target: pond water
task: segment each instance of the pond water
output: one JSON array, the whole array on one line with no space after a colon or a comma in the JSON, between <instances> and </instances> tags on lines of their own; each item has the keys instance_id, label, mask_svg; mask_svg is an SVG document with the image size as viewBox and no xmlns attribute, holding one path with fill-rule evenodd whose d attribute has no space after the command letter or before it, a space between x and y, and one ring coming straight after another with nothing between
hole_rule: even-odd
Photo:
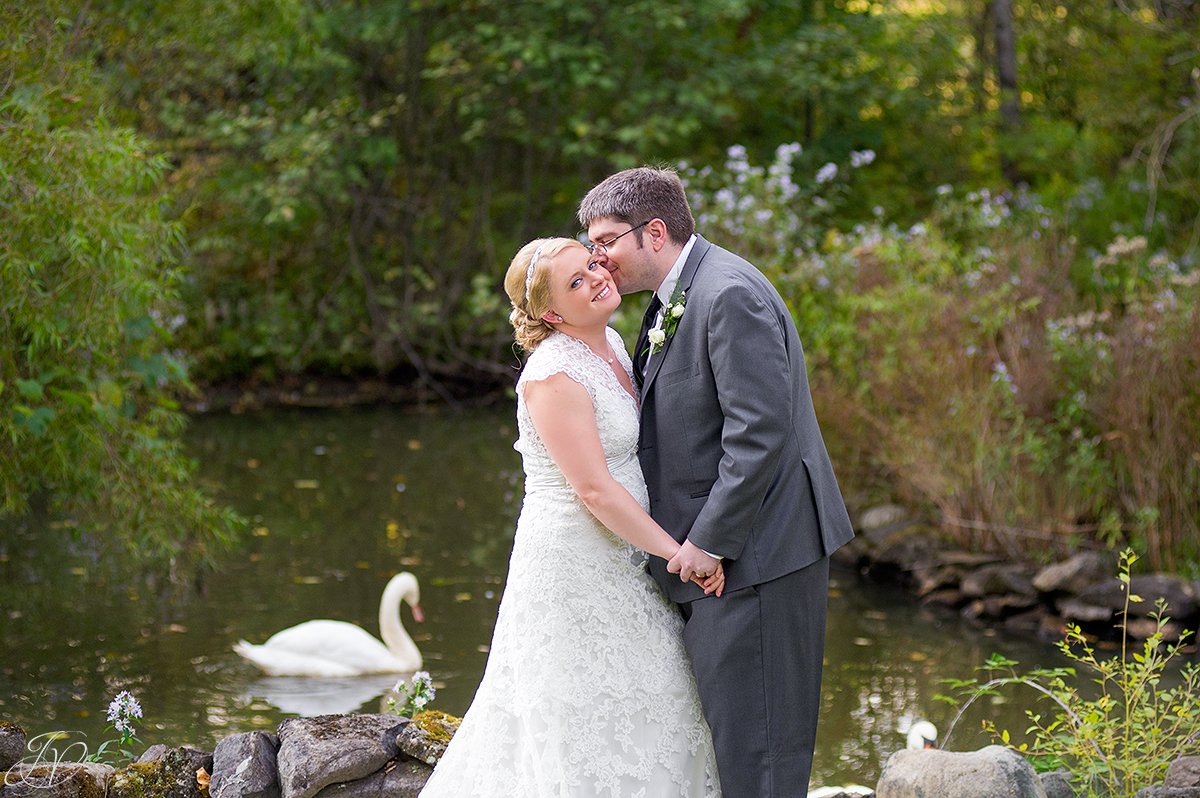
<instances>
[{"instance_id":1,"label":"pond water","mask_svg":"<svg viewBox=\"0 0 1200 798\"><path fill-rule=\"evenodd\" d=\"M204 478L227 501L254 520L254 533L237 553L226 555L198 588L164 600L125 574L120 563L97 562L72 548L68 529L19 527L0 530L0 718L22 724L31 734L68 730L94 748L106 737L105 708L117 691L131 690L145 709L139 740L209 747L232 732L273 728L284 718L326 712L378 711L393 677L334 680L266 679L230 650L241 637L257 644L279 629L316 617L353 621L376 635L379 595L391 573L409 569L421 579L425 624L414 625L406 609L403 616L439 689L434 707L462 715L483 673L521 497L521 474L511 407L452 412L380 407L368 409L266 412L195 419L188 437ZM822 715L812 784L873 783L888 755L904 745L903 731L914 718L928 718L944 731L954 709L935 699L944 677L968 677L988 655L999 650L1028 666L1062 664L1050 646L973 627L950 613L928 610L902 592L861 582L855 574L835 571L831 587ZM1008 702L978 703L960 723L951 745L958 750L986 742L978 726L983 717L1022 730L1023 695Z\"/></svg>"}]
</instances>

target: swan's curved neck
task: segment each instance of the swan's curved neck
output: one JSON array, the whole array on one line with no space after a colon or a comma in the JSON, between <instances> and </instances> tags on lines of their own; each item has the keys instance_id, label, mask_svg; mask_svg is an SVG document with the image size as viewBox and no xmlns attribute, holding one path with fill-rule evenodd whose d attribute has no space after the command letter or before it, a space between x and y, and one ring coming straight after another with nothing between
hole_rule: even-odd
<instances>
[{"instance_id":1,"label":"swan's curved neck","mask_svg":"<svg viewBox=\"0 0 1200 798\"><path fill-rule=\"evenodd\" d=\"M406 630L400 618L400 603L412 588L401 581L394 581L388 584L381 599L379 618L379 627L382 640L393 656L403 661L412 661L420 657L419 650Z\"/></svg>"}]
</instances>

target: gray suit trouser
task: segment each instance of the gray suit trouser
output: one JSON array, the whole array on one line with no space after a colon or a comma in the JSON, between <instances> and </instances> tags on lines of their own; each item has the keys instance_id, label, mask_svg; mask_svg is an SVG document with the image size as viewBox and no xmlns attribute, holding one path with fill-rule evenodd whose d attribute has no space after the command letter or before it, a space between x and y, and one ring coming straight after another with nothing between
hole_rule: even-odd
<instances>
[{"instance_id":1,"label":"gray suit trouser","mask_svg":"<svg viewBox=\"0 0 1200 798\"><path fill-rule=\"evenodd\" d=\"M820 702L829 566L827 557L804 568L762 584L680 605L685 621L684 640L694 668L705 716L712 730L724 798L762 798L807 795Z\"/></svg>"}]
</instances>

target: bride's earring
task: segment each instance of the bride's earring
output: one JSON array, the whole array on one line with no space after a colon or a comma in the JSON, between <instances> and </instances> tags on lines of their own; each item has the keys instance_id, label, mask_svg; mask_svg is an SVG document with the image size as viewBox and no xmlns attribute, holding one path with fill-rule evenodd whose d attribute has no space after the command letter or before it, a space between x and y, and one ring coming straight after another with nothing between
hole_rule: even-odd
<instances>
[{"instance_id":1,"label":"bride's earring","mask_svg":"<svg viewBox=\"0 0 1200 798\"><path fill-rule=\"evenodd\" d=\"M563 321L563 317L552 312L548 311L542 318L544 322L551 323L560 323Z\"/></svg>"}]
</instances>

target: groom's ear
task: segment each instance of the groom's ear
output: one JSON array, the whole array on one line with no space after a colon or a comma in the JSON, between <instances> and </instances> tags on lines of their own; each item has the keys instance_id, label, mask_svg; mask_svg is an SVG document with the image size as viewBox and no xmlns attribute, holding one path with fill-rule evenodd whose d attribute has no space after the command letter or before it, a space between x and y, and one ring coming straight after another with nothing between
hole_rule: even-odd
<instances>
[{"instance_id":1,"label":"groom's ear","mask_svg":"<svg viewBox=\"0 0 1200 798\"><path fill-rule=\"evenodd\" d=\"M658 218L654 218L647 224L646 229L650 245L653 251L657 252L661 251L669 239L664 221Z\"/></svg>"}]
</instances>

